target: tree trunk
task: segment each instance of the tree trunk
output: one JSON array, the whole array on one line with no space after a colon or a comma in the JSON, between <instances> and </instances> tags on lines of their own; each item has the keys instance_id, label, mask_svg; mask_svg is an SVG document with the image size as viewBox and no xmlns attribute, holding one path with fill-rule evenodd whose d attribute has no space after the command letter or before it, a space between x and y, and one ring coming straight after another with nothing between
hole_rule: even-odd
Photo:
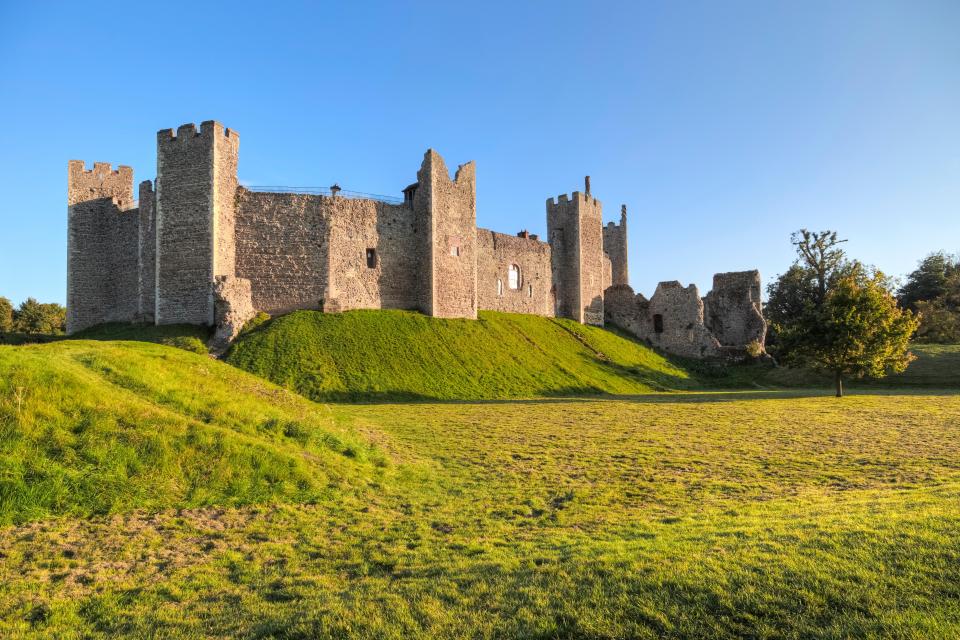
<instances>
[{"instance_id":1,"label":"tree trunk","mask_svg":"<svg viewBox=\"0 0 960 640\"><path fill-rule=\"evenodd\" d=\"M839 398L843 397L843 389L842 374L838 369L835 373L835 377L836 397Z\"/></svg>"}]
</instances>

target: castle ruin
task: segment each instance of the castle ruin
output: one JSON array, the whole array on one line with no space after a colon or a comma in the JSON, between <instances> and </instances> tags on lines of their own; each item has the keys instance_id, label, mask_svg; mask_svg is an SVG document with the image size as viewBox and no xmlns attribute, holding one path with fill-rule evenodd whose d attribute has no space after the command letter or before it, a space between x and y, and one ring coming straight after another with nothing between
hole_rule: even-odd
<instances>
[{"instance_id":1,"label":"castle ruin","mask_svg":"<svg viewBox=\"0 0 960 640\"><path fill-rule=\"evenodd\" d=\"M258 310L277 315L299 309L339 312L354 309L412 309L440 318L476 318L478 309L568 318L591 325L615 324L663 349L686 356L709 357L738 354L754 341L762 346L766 327L761 314L758 272L717 274L713 291L701 300L694 286L684 288L674 282L661 283L651 301L634 294L628 283L626 206L621 208L620 223L602 224L602 204L586 189L546 200L548 243L525 231L512 236L477 227L475 164L461 164L452 180L442 157L432 149L426 152L414 183L403 189L403 198L371 197L345 193L335 185L325 193L247 189L237 182L239 134L215 121L157 132L157 180L142 182L134 199L132 168L97 162L88 171L83 161L69 161L67 331L71 333L106 322L184 323L217 326L217 339L226 344Z\"/></svg>"}]
</instances>

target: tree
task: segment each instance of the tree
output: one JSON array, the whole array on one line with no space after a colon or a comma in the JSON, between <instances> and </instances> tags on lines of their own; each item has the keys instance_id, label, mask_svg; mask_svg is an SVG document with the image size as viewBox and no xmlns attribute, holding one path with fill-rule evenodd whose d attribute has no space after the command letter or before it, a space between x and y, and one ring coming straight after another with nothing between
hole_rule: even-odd
<instances>
[{"instance_id":1,"label":"tree","mask_svg":"<svg viewBox=\"0 0 960 640\"><path fill-rule=\"evenodd\" d=\"M10 332L13 328L13 307L10 300L4 297L0 297L0 332Z\"/></svg>"},{"instance_id":2,"label":"tree","mask_svg":"<svg viewBox=\"0 0 960 640\"><path fill-rule=\"evenodd\" d=\"M929 301L920 301L915 304L917 311L920 316L920 324L916 334L916 339L923 342L944 343L955 343L960 342L960 270L949 276L944 283L944 290L942 294Z\"/></svg>"},{"instance_id":3,"label":"tree","mask_svg":"<svg viewBox=\"0 0 960 640\"><path fill-rule=\"evenodd\" d=\"M935 301L946 293L949 280L960 273L960 259L940 251L929 255L918 263L918 268L908 275L906 281L899 291L898 295L901 306L916 311L918 303Z\"/></svg>"},{"instance_id":4,"label":"tree","mask_svg":"<svg viewBox=\"0 0 960 640\"><path fill-rule=\"evenodd\" d=\"M789 269L767 286L767 300L764 309L769 325L767 340L767 349L779 358L788 358L793 347L790 334L782 335L782 329L801 315L821 305L832 282L852 269L852 265L839 245L845 242L837 237L837 232L831 231L812 232L804 229L791 234L791 243L795 246L798 256Z\"/></svg>"},{"instance_id":5,"label":"tree","mask_svg":"<svg viewBox=\"0 0 960 640\"><path fill-rule=\"evenodd\" d=\"M791 235L791 242L796 248L799 258L796 264L800 264L811 271L815 279L816 284L817 304L821 303L825 298L830 280L834 273L847 262L845 254L838 245L847 241L838 239L837 232L828 230L819 232L812 232L806 229L801 229Z\"/></svg>"},{"instance_id":6,"label":"tree","mask_svg":"<svg viewBox=\"0 0 960 640\"><path fill-rule=\"evenodd\" d=\"M57 303L39 303L35 298L29 298L19 306L14 315L14 331L31 334L59 334L64 332L66 319L66 309Z\"/></svg>"},{"instance_id":7,"label":"tree","mask_svg":"<svg viewBox=\"0 0 960 640\"><path fill-rule=\"evenodd\" d=\"M781 329L783 338L792 345L792 359L833 373L837 397L843 397L843 376L860 376L882 377L890 373L903 371L913 358L908 349L910 337L917 328L918 320L911 311L900 308L893 294L891 281L879 271L869 273L860 263L853 263L849 272L837 278L829 287L820 306L810 306Z\"/></svg>"}]
</instances>

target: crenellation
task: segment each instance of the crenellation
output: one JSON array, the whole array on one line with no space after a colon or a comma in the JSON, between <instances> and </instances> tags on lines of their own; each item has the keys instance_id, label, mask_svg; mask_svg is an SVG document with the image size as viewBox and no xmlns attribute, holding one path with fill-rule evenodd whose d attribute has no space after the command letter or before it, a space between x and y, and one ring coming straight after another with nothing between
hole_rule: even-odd
<instances>
[{"instance_id":1,"label":"crenellation","mask_svg":"<svg viewBox=\"0 0 960 640\"><path fill-rule=\"evenodd\" d=\"M432 148L425 153L415 181L404 187L402 204L371 199L298 193L256 192L238 184L239 133L213 120L157 131L157 176L139 184L139 206L134 205L132 168L97 162L89 169L77 159L68 163L68 329L72 331L111 320L218 325L217 341L228 342L256 310L279 315L299 308L336 312L354 309L415 309L440 318L476 318L478 309L567 317L586 324L614 323L666 350L701 358L743 349L742 341L761 339L764 333L758 273L716 275L713 292L701 300L695 287L663 282L649 301L628 286L626 205L622 205L620 222L603 223L602 202L591 193L589 176L583 189L546 199L547 243L525 229L513 236L477 227L475 163L459 164L452 177L443 158Z\"/></svg>"}]
</instances>

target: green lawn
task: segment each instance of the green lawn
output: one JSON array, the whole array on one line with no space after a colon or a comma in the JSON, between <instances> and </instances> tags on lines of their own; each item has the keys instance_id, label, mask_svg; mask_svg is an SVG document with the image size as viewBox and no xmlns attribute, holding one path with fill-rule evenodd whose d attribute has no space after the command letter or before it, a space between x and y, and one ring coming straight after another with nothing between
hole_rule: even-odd
<instances>
[{"instance_id":1,"label":"green lawn","mask_svg":"<svg viewBox=\"0 0 960 640\"><path fill-rule=\"evenodd\" d=\"M353 405L314 404L205 356L151 344L69 341L24 347L0 347L0 511L8 524L0 528L0 637L493 638L722 638L960 637L960 395L950 392L875 390L836 400L825 391L675 392L601 398Z\"/></svg>"},{"instance_id":2,"label":"green lawn","mask_svg":"<svg viewBox=\"0 0 960 640\"><path fill-rule=\"evenodd\" d=\"M528 315L480 312L478 320L431 318L415 312L370 310L331 314L303 310L279 317L240 338L227 355L228 362L318 401L354 400L477 399L635 393L666 389L689 388L693 384L686 371L638 342L609 331L569 321Z\"/></svg>"}]
</instances>

